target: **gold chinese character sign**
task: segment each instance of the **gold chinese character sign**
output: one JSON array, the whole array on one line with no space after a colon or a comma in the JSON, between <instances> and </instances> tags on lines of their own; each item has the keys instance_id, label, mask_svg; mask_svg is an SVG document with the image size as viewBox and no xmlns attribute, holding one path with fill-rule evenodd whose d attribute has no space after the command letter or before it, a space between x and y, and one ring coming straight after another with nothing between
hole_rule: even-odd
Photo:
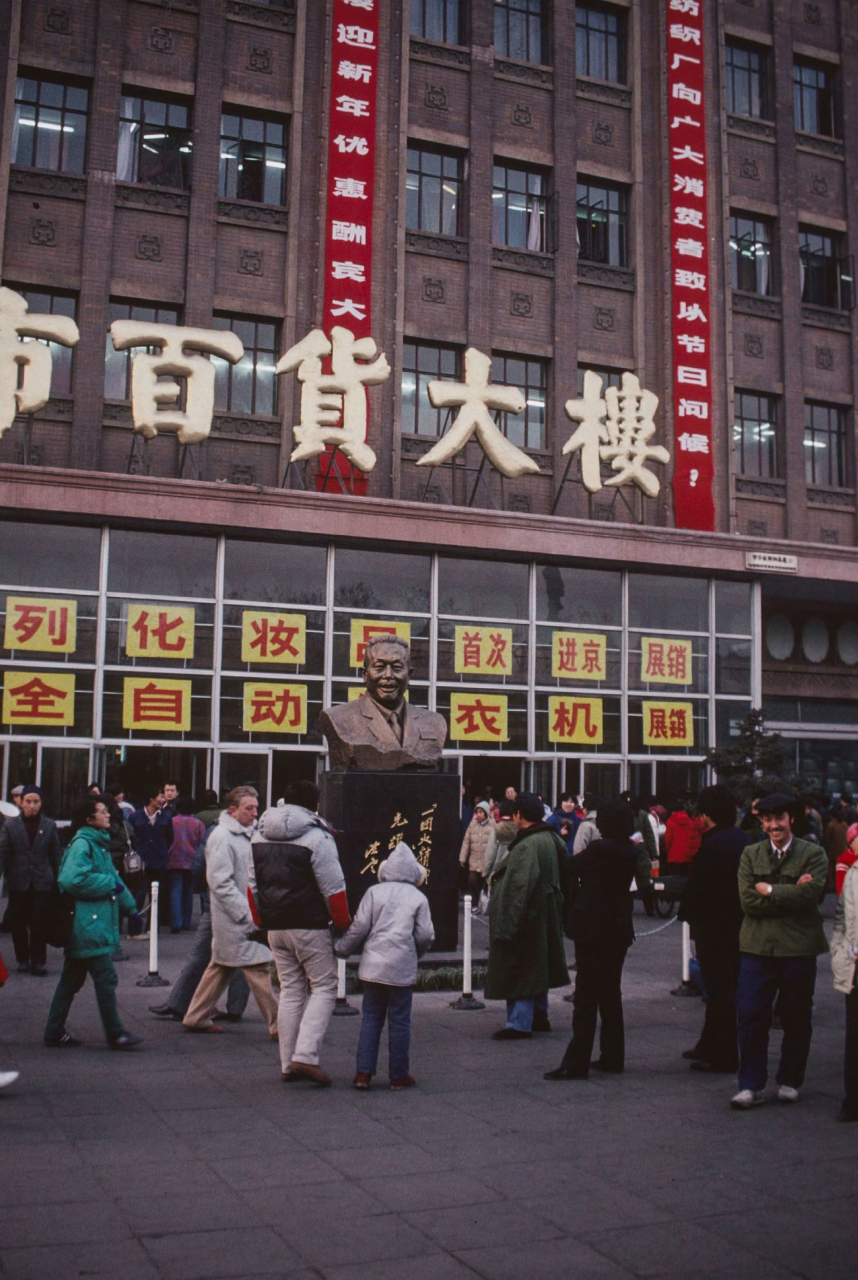
<instances>
[{"instance_id":1,"label":"gold chinese character sign","mask_svg":"<svg viewBox=\"0 0 858 1280\"><path fill-rule=\"evenodd\" d=\"M52 366L52 356L49 343L72 347L77 344L80 335L77 326L70 317L50 314L29 314L27 301L19 294L5 287L0 287L0 438L11 426L17 414L32 414L43 408L50 398Z\"/></svg>"},{"instance_id":2,"label":"gold chinese character sign","mask_svg":"<svg viewBox=\"0 0 858 1280\"><path fill-rule=\"evenodd\" d=\"M2 706L2 722L7 725L56 726L73 726L74 720L75 674L44 672L25 672L6 668L4 679Z\"/></svg>"},{"instance_id":3,"label":"gold chinese character sign","mask_svg":"<svg viewBox=\"0 0 858 1280\"><path fill-rule=\"evenodd\" d=\"M66 653L74 653L76 646L77 601L64 599L8 596L6 604L6 619L4 637L4 649L15 650Z\"/></svg>"},{"instance_id":4,"label":"gold chinese character sign","mask_svg":"<svg viewBox=\"0 0 858 1280\"><path fill-rule=\"evenodd\" d=\"M636 485L647 497L655 497L660 489L660 480L645 466L648 461L669 462L671 456L665 447L648 443L657 430L653 416L659 402L653 391L641 390L637 376L629 372L622 374L622 388L608 387L602 397L602 377L589 369L584 376L583 397L566 400L565 411L568 417L580 424L563 447L564 454L580 451L582 483L589 492L596 493L602 489L601 462L609 462L616 474L605 481L605 486Z\"/></svg>"}]
</instances>

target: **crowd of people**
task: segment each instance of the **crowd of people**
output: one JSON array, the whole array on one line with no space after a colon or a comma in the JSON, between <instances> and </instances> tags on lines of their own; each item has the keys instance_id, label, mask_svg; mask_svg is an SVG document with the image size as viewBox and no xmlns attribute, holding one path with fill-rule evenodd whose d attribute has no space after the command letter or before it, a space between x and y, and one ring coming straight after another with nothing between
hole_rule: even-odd
<instances>
[{"instance_id":1,"label":"crowd of people","mask_svg":"<svg viewBox=\"0 0 858 1280\"><path fill-rule=\"evenodd\" d=\"M769 1032L775 1019L784 1032L776 1078L778 1101L797 1103L809 1054L818 956L829 951L819 908L828 887L836 887L839 905L830 951L835 984L846 1001L845 1097L839 1118L858 1121L858 817L845 797L824 813L782 789L757 796L741 819L729 789L715 785L665 811L654 799L563 795L553 810L538 795L509 788L497 803L488 795L462 807L461 883L489 920L486 998L506 1001L506 1019L493 1038L511 1042L550 1030L548 992L571 982L565 939L575 947L572 1038L548 1081L587 1079L591 1069L619 1075L626 1066L621 974L634 937L633 893L652 911L654 876L682 876L680 916L690 926L706 996L704 1024L696 1044L684 1053L693 1072L739 1074L731 1106L746 1111L767 1101ZM132 1050L143 1042L124 1028L115 998L122 923L129 941L145 940L161 924L175 933L192 930L194 893L200 893L201 913L187 961L167 1000L150 1011L194 1034L218 1034L223 1022L240 1021L251 993L279 1050L283 1083L331 1084L320 1057L337 994L337 960L361 952L358 972L364 997L353 1087L366 1091L376 1075L384 1024L388 1026L390 1088L410 1088L410 1024L418 961L435 939L422 867L404 841L392 850L351 918L334 831L319 813L319 788L305 780L260 815L258 793L249 784L196 802L171 781L155 788L139 808L93 784L62 831L43 811L41 790L29 784L11 792L18 811L0 826L0 875L5 875L9 900L3 927L11 933L18 973L47 976L47 945L62 946L65 959L44 1028L48 1048L73 1049L82 1043L67 1027L74 998L91 976L107 1043L115 1050ZM156 882L161 920L153 918ZM599 1057L591 1059L599 1026Z\"/></svg>"}]
</instances>

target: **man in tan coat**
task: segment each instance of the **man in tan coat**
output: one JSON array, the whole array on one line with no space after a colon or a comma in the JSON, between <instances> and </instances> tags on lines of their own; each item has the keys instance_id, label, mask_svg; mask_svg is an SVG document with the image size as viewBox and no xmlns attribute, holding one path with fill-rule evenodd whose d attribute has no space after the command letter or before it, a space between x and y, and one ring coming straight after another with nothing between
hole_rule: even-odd
<instances>
[{"instance_id":1,"label":"man in tan coat","mask_svg":"<svg viewBox=\"0 0 858 1280\"><path fill-rule=\"evenodd\" d=\"M495 827L489 803L481 800L475 807L474 818L466 830L460 853L459 864L468 869L468 892L476 904L485 885L485 854Z\"/></svg>"}]
</instances>

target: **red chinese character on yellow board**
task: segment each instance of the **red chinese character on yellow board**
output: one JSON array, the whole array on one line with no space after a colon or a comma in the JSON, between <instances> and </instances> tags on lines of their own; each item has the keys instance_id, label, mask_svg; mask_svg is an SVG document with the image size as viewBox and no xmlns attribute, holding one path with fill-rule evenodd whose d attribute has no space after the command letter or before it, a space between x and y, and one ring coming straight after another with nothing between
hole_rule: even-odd
<instances>
[{"instance_id":1,"label":"red chinese character on yellow board","mask_svg":"<svg viewBox=\"0 0 858 1280\"><path fill-rule=\"evenodd\" d=\"M274 682L245 682L243 693L243 727L246 732L255 732L304 734L307 728L307 686Z\"/></svg>"},{"instance_id":2,"label":"red chinese character on yellow board","mask_svg":"<svg viewBox=\"0 0 858 1280\"><path fill-rule=\"evenodd\" d=\"M549 700L549 741L557 743L568 743L600 745L603 741L603 700L599 698L592 699L569 696L551 696Z\"/></svg>"},{"instance_id":3,"label":"red chinese character on yellow board","mask_svg":"<svg viewBox=\"0 0 858 1280\"><path fill-rule=\"evenodd\" d=\"M643 636L641 643L642 647L641 662L641 683L662 683L687 685L692 683L692 640L679 640Z\"/></svg>"},{"instance_id":4,"label":"red chinese character on yellow board","mask_svg":"<svg viewBox=\"0 0 858 1280\"><path fill-rule=\"evenodd\" d=\"M552 676L556 678L583 680L607 680L606 648L608 638L603 634L556 631L552 633Z\"/></svg>"},{"instance_id":5,"label":"red chinese character on yellow board","mask_svg":"<svg viewBox=\"0 0 858 1280\"><path fill-rule=\"evenodd\" d=\"M191 696L192 682L188 680L173 680L147 677L143 678L125 678L123 689L123 729L136 729L187 731L191 728Z\"/></svg>"},{"instance_id":6,"label":"red chinese character on yellow board","mask_svg":"<svg viewBox=\"0 0 858 1280\"><path fill-rule=\"evenodd\" d=\"M642 705L643 723L643 742L644 746L679 747L694 745L693 703L689 702L665 702L643 701Z\"/></svg>"},{"instance_id":7,"label":"red chinese character on yellow board","mask_svg":"<svg viewBox=\"0 0 858 1280\"><path fill-rule=\"evenodd\" d=\"M451 697L450 715L451 725L451 739L462 741L490 741L499 742L508 740L508 698L504 695L493 695L485 693L462 693L452 692Z\"/></svg>"},{"instance_id":8,"label":"red chinese character on yellow board","mask_svg":"<svg viewBox=\"0 0 858 1280\"><path fill-rule=\"evenodd\" d=\"M511 628L492 626L483 627L462 625L455 628L454 670L458 673L493 674L499 676L508 676L512 674L513 633Z\"/></svg>"},{"instance_id":9,"label":"red chinese character on yellow board","mask_svg":"<svg viewBox=\"0 0 858 1280\"><path fill-rule=\"evenodd\" d=\"M7 724L72 726L74 721L75 674L39 672L38 673L7 670L4 675L4 682L2 706L2 723Z\"/></svg>"},{"instance_id":10,"label":"red chinese character on yellow board","mask_svg":"<svg viewBox=\"0 0 858 1280\"><path fill-rule=\"evenodd\" d=\"M4 638L4 648L11 650L21 650L68 653L74 652L76 645L76 622L77 602L73 600L8 596L6 606L6 620Z\"/></svg>"},{"instance_id":11,"label":"red chinese character on yellow board","mask_svg":"<svg viewBox=\"0 0 858 1280\"><path fill-rule=\"evenodd\" d=\"M366 644L372 636L380 634L394 634L405 640L410 646L411 636L411 623L391 620L371 620L355 618L351 620L350 637L350 652L349 665L353 668L362 667Z\"/></svg>"},{"instance_id":12,"label":"red chinese character on yellow board","mask_svg":"<svg viewBox=\"0 0 858 1280\"><path fill-rule=\"evenodd\" d=\"M274 612L246 610L242 614L242 663L272 662L302 664L306 661L306 616Z\"/></svg>"},{"instance_id":13,"label":"red chinese character on yellow board","mask_svg":"<svg viewBox=\"0 0 858 1280\"><path fill-rule=\"evenodd\" d=\"M191 607L164 606L145 604L128 604L126 654L130 657L189 659L194 656L194 628L195 610Z\"/></svg>"}]
</instances>

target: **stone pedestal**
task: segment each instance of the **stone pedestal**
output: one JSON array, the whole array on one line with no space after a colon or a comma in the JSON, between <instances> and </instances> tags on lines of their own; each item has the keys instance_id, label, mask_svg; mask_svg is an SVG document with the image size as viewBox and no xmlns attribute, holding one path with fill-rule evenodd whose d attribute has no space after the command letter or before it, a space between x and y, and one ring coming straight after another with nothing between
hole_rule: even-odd
<instances>
[{"instance_id":1,"label":"stone pedestal","mask_svg":"<svg viewBox=\"0 0 858 1280\"><path fill-rule=\"evenodd\" d=\"M458 856L461 845L459 807L460 783L458 775L423 772L346 772L330 772L322 776L321 814L338 831L337 842L346 881L350 909L353 914L366 889L377 882L377 865L402 838L430 873L424 887L431 909L436 936L433 950L454 951L458 944Z\"/></svg>"}]
</instances>

